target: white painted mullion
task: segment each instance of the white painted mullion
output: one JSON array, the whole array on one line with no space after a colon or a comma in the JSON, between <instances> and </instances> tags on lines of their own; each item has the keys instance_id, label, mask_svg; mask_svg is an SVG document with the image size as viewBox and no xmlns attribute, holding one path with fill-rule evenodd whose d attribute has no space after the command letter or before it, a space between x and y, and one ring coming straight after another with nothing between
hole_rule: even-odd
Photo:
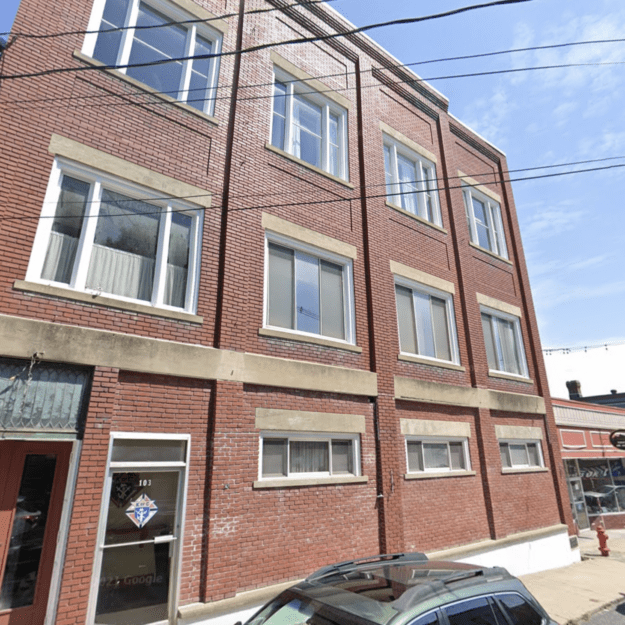
<instances>
[{"instance_id":1,"label":"white painted mullion","mask_svg":"<svg viewBox=\"0 0 625 625\"><path fill-rule=\"evenodd\" d=\"M194 54L197 28L194 24L187 32L184 56L188 59L183 62L183 69L181 77L181 82L177 96L179 100L187 102L189 98L189 88L191 77L193 61L190 57ZM194 93L190 95L192 100L202 96L202 93ZM172 94L171 93L172 97L177 97Z\"/></svg>"},{"instance_id":2,"label":"white painted mullion","mask_svg":"<svg viewBox=\"0 0 625 625\"><path fill-rule=\"evenodd\" d=\"M129 6L125 24L128 28L122 32L122 39L120 43L120 48L117 61L117 65L124 66L128 64L133 40L135 32L134 26L136 25L138 17L140 0L132 0ZM126 73L128 68L124 67L119 71Z\"/></svg>"},{"instance_id":3,"label":"white painted mullion","mask_svg":"<svg viewBox=\"0 0 625 625\"><path fill-rule=\"evenodd\" d=\"M26 275L26 279L30 281L35 281L40 279L48 247L61 190L62 177L63 173L58 163L55 160L52 170L50 178L44 199L41 216L32 248L33 252L30 259Z\"/></svg>"},{"instance_id":4,"label":"white painted mullion","mask_svg":"<svg viewBox=\"0 0 625 625\"><path fill-rule=\"evenodd\" d=\"M218 88L218 83L220 60L219 54L221 53L221 38L214 38L212 41L212 53L216 56L210 60L210 67L208 80L207 101L203 111L209 114L214 114L215 104L217 98Z\"/></svg>"},{"instance_id":5,"label":"white painted mullion","mask_svg":"<svg viewBox=\"0 0 625 625\"><path fill-rule=\"evenodd\" d=\"M85 214L85 222L79 242L76 254L76 259L71 281L71 286L78 290L84 290L86 282L94 241L101 201L102 187L100 179L96 179L91 187L86 209Z\"/></svg>"},{"instance_id":6,"label":"white painted mullion","mask_svg":"<svg viewBox=\"0 0 625 625\"><path fill-rule=\"evenodd\" d=\"M464 189L465 204L466 208L469 219L470 237L473 242L477 244L478 240L479 241L477 233L476 220L473 208L472 196L469 190Z\"/></svg>"},{"instance_id":7,"label":"white painted mullion","mask_svg":"<svg viewBox=\"0 0 625 625\"><path fill-rule=\"evenodd\" d=\"M294 85L292 80L285 83L287 88L286 94L287 96L285 110L285 131L284 150L290 154L294 154L292 142L293 132L293 117L294 95Z\"/></svg>"},{"instance_id":8,"label":"white painted mullion","mask_svg":"<svg viewBox=\"0 0 625 625\"><path fill-rule=\"evenodd\" d=\"M321 139L322 154L321 167L324 171L330 172L330 121L329 117L330 113L329 106L325 103L322 107L322 116Z\"/></svg>"},{"instance_id":9,"label":"white painted mullion","mask_svg":"<svg viewBox=\"0 0 625 625\"><path fill-rule=\"evenodd\" d=\"M201 226L201 213L195 213L193 217L192 226L190 236L190 244L188 264L187 287L184 308L188 311L195 311L197 303L197 297L199 276L201 238L202 227Z\"/></svg>"},{"instance_id":10,"label":"white painted mullion","mask_svg":"<svg viewBox=\"0 0 625 625\"><path fill-rule=\"evenodd\" d=\"M96 0L94 3L90 18L87 27L88 34L85 37L82 50L82 53L90 57L93 57L99 31L102 27L102 20L106 2L105 0Z\"/></svg>"},{"instance_id":11,"label":"white painted mullion","mask_svg":"<svg viewBox=\"0 0 625 625\"><path fill-rule=\"evenodd\" d=\"M171 230L171 204L168 204L167 208L161 212L159 223L159 230L155 268L151 302L155 306L163 306L167 269L167 265L169 242L169 237Z\"/></svg>"},{"instance_id":12,"label":"white painted mullion","mask_svg":"<svg viewBox=\"0 0 625 625\"><path fill-rule=\"evenodd\" d=\"M339 175L345 180L349 180L348 155L348 147L347 124L347 113L342 113L338 116L339 126L339 131L338 135L339 143L339 157L340 161L339 170Z\"/></svg>"},{"instance_id":13,"label":"white painted mullion","mask_svg":"<svg viewBox=\"0 0 625 625\"><path fill-rule=\"evenodd\" d=\"M393 196L395 204L400 207L402 206L401 200L402 200L400 180L399 179L399 170L398 166L396 145L393 143L390 147L390 154L391 168L392 182L391 187L394 191Z\"/></svg>"},{"instance_id":14,"label":"white painted mullion","mask_svg":"<svg viewBox=\"0 0 625 625\"><path fill-rule=\"evenodd\" d=\"M417 179L416 184L418 191L418 206L419 216L427 220L427 202L426 198L427 188L427 181L425 172L422 161L419 158L415 163L415 170L417 173Z\"/></svg>"}]
</instances>

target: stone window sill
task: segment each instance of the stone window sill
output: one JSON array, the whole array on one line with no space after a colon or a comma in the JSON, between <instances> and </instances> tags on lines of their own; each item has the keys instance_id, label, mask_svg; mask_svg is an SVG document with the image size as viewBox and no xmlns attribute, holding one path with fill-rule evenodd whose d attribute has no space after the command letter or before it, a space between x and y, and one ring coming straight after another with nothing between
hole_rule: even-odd
<instances>
[{"instance_id":1,"label":"stone window sill","mask_svg":"<svg viewBox=\"0 0 625 625\"><path fill-rule=\"evenodd\" d=\"M454 363L443 361L438 361L411 355L405 354L401 354L398 356L398 360L407 362L411 362L425 365L444 368L463 372L466 371L465 367L458 365Z\"/></svg>"},{"instance_id":2,"label":"stone window sill","mask_svg":"<svg viewBox=\"0 0 625 625\"><path fill-rule=\"evenodd\" d=\"M333 175L319 168L268 143L265 146L266 149L296 163L313 171L326 177L338 183L351 189L354 189L354 185L351 183L343 179Z\"/></svg>"},{"instance_id":3,"label":"stone window sill","mask_svg":"<svg viewBox=\"0 0 625 625\"><path fill-rule=\"evenodd\" d=\"M467 477L476 475L476 471L448 471L444 472L436 472L408 473L403 476L407 480L431 479L436 478L434 479L453 477Z\"/></svg>"},{"instance_id":4,"label":"stone window sill","mask_svg":"<svg viewBox=\"0 0 625 625\"><path fill-rule=\"evenodd\" d=\"M88 293L55 286L17 280L12 286L15 290L62 298L78 302L87 303L109 308L113 308L132 313L144 314L152 316L166 318L172 320L199 324L203 324L203 317L189 313L157 308L149 305L128 302L93 293Z\"/></svg>"},{"instance_id":5,"label":"stone window sill","mask_svg":"<svg viewBox=\"0 0 625 625\"><path fill-rule=\"evenodd\" d=\"M257 332L260 336L290 340L307 343L349 351L356 353L362 353L362 348L357 346L334 340L321 337L315 337L266 328L262 328Z\"/></svg>"},{"instance_id":6,"label":"stone window sill","mask_svg":"<svg viewBox=\"0 0 625 625\"><path fill-rule=\"evenodd\" d=\"M272 489L293 487L308 486L334 485L360 483L368 483L368 476L332 476L332 477L297 479L290 478L278 479L271 479L255 481L253 484L254 489Z\"/></svg>"}]
</instances>

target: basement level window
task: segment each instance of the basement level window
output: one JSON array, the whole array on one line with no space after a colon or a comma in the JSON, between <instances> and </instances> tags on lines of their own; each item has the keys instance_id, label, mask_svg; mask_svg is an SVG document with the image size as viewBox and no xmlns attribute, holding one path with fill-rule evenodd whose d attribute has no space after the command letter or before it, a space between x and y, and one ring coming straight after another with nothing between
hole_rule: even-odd
<instances>
[{"instance_id":1,"label":"basement level window","mask_svg":"<svg viewBox=\"0 0 625 625\"><path fill-rule=\"evenodd\" d=\"M260 479L324 477L339 476L355 476L360 475L359 437L355 435L335 435L292 433L276 433L272 432L261 435L261 454Z\"/></svg>"},{"instance_id":2,"label":"basement level window","mask_svg":"<svg viewBox=\"0 0 625 625\"><path fill-rule=\"evenodd\" d=\"M82 52L109 66L117 66L120 72L145 84L155 90L187 104L209 115L213 114L219 67L218 57L213 56L221 52L221 34L172 3L159 0L95 0L90 25L95 32L88 34L85 39Z\"/></svg>"}]
</instances>

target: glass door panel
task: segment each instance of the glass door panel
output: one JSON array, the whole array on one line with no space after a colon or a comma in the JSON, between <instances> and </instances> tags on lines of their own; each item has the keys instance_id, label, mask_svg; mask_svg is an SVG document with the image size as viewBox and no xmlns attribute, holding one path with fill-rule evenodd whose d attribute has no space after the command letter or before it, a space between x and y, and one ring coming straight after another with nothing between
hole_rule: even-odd
<instances>
[{"instance_id":1,"label":"glass door panel","mask_svg":"<svg viewBox=\"0 0 625 625\"><path fill-rule=\"evenodd\" d=\"M170 591L170 581L175 542L178 538L178 497L181 475L179 471L158 471L116 472L112 474L107 513L95 623L111 625L140 625L168 619L168 603Z\"/></svg>"},{"instance_id":2,"label":"glass door panel","mask_svg":"<svg viewBox=\"0 0 625 625\"><path fill-rule=\"evenodd\" d=\"M28 454L25 459L19 490L17 496L0 592L0 610L14 609L32 605L34 601L48 515L56 465L56 454Z\"/></svg>"}]
</instances>

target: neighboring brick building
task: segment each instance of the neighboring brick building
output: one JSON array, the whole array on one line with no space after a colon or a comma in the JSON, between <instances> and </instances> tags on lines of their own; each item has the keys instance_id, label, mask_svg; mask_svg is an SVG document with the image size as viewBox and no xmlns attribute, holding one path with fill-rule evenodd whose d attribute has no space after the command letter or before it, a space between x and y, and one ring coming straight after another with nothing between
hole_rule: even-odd
<instances>
[{"instance_id":1,"label":"neighboring brick building","mask_svg":"<svg viewBox=\"0 0 625 625\"><path fill-rule=\"evenodd\" d=\"M609 436L612 431L625 431L625 409L614 406L601 406L579 400L572 401L552 398L555 420L558 427L561 449L568 484L570 501L574 519L580 529L588 529L597 521L601 521L606 528L625 528L625 451L619 450L611 444Z\"/></svg>"},{"instance_id":2,"label":"neighboring brick building","mask_svg":"<svg viewBox=\"0 0 625 625\"><path fill-rule=\"evenodd\" d=\"M66 33L49 39L16 38L2 58L3 77L63 68L76 70L1 81L0 103L4 164L0 174L0 469L8 476L0 490L0 543L12 545L1 553L0 624L13 617L32 623L124 623L234 621L281 586L327 563L384 552L415 550L476 562L503 564L517 574L566 564L580 557L568 539L574 531L514 203L504 154L448 114L446 98L405 69L366 36L355 35L296 45L270 45L276 42L343 31L350 26L338 13L320 3L289 8L283 0L241 1L238 16L235 0L23 0L14 26L17 33ZM167 65L139 64L167 58L183 59Z\"/></svg>"}]
</instances>

